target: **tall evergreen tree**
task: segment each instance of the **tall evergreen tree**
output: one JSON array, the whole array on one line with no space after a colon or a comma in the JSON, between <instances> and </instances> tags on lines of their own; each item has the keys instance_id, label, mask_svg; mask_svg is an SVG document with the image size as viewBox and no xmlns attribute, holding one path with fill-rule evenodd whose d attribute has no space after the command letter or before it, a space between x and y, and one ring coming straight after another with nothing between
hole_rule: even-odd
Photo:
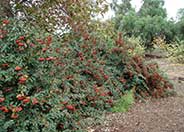
<instances>
[{"instance_id":1,"label":"tall evergreen tree","mask_svg":"<svg viewBox=\"0 0 184 132\"><path fill-rule=\"evenodd\" d=\"M140 15L143 16L149 16L153 17L156 16L160 16L164 18L168 17L167 16L166 9L162 6L164 6L164 0L143 0L143 4L140 9L139 12Z\"/></svg>"},{"instance_id":2,"label":"tall evergreen tree","mask_svg":"<svg viewBox=\"0 0 184 132\"><path fill-rule=\"evenodd\" d=\"M154 37L159 36L165 36L166 40L168 41L172 41L174 37L175 31L173 27L174 27L174 22L169 20L167 20L167 13L165 8L164 7L164 0L143 0L143 4L138 12L135 12L135 9L130 6L130 8L126 8L127 5L131 4L130 0L126 0L126 2L117 5L117 10L115 10L116 14L115 19L114 17L115 23L115 28L123 32L129 37L133 36L137 37L141 37L146 47L150 47Z\"/></svg>"},{"instance_id":3,"label":"tall evergreen tree","mask_svg":"<svg viewBox=\"0 0 184 132\"><path fill-rule=\"evenodd\" d=\"M120 1L116 0L113 0L112 4L112 8L115 12L116 14L127 15L128 12L132 9L133 9L130 2L132 1L130 0L121 0L120 4L117 3Z\"/></svg>"}]
</instances>

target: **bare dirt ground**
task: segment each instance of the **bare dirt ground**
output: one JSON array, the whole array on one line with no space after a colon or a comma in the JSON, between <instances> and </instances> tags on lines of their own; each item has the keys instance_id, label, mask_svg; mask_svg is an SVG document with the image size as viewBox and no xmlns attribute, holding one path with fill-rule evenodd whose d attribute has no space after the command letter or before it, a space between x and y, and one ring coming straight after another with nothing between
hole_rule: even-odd
<instances>
[{"instance_id":1,"label":"bare dirt ground","mask_svg":"<svg viewBox=\"0 0 184 132\"><path fill-rule=\"evenodd\" d=\"M175 90L177 94L176 96L159 99L152 99L148 101L145 103L135 103L129 111L125 113L115 113L109 114L107 115L103 124L95 128L90 130L89 132L143 132L184 132L184 65L171 63L169 60L165 59L154 59L151 61L156 61L159 65L161 70L165 72L173 83L175 87L174 90Z\"/></svg>"}]
</instances>

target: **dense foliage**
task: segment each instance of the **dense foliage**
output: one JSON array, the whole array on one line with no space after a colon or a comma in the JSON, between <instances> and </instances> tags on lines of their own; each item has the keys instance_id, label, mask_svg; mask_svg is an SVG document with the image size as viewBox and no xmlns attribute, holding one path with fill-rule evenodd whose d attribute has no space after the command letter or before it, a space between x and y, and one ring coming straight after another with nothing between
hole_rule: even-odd
<instances>
[{"instance_id":1,"label":"dense foliage","mask_svg":"<svg viewBox=\"0 0 184 132\"><path fill-rule=\"evenodd\" d=\"M145 98L150 96L155 97L163 97L166 90L173 87L161 74L156 64L148 64L139 56L134 51L135 47L127 45L128 41L123 40L121 32L115 40L110 40L110 38L102 41L100 37L96 37L95 32L83 35L67 41L62 40L58 41L57 38L47 35L34 28L30 28L20 21L4 19L0 21L1 24L0 29L0 42L0 115L0 125L1 131L31 131L35 132L76 131L84 130L85 127L92 124L97 121L104 112L111 109L115 100L119 99L128 90L133 90L136 98Z\"/></svg>"}]
</instances>

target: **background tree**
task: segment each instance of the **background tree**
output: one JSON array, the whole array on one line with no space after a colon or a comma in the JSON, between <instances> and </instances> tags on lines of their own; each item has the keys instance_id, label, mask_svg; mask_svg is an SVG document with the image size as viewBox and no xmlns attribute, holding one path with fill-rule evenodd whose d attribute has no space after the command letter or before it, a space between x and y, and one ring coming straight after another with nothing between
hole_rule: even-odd
<instances>
[{"instance_id":1,"label":"background tree","mask_svg":"<svg viewBox=\"0 0 184 132\"><path fill-rule=\"evenodd\" d=\"M178 10L177 17L179 20L184 19L184 8L182 8Z\"/></svg>"},{"instance_id":2,"label":"background tree","mask_svg":"<svg viewBox=\"0 0 184 132\"><path fill-rule=\"evenodd\" d=\"M133 27L133 23L135 16L136 18L135 10L136 9L132 8L131 3L130 4L131 0L121 0L119 4L118 1L119 0L113 0L112 5L111 3L111 7L115 12L115 19L114 17L115 25L115 29L119 29L121 32L121 30L123 31L124 30L129 32L126 34L132 34L130 33L134 31L132 30L133 31L129 31L127 30L131 27Z\"/></svg>"},{"instance_id":3,"label":"background tree","mask_svg":"<svg viewBox=\"0 0 184 132\"><path fill-rule=\"evenodd\" d=\"M178 39L183 40L184 40L184 8L180 9L179 9L177 16L178 20L176 23L176 28L175 26L177 33L176 31Z\"/></svg>"},{"instance_id":4,"label":"background tree","mask_svg":"<svg viewBox=\"0 0 184 132\"><path fill-rule=\"evenodd\" d=\"M168 22L167 17L166 9L162 6L164 6L164 1L162 0L143 0L143 4L138 12L135 12L135 9L131 7L131 8L124 13L125 12L121 9L126 9L125 7L127 4L127 2L119 4L118 5L115 11L116 13L114 20L115 22L115 28L119 30L120 31L124 32L125 35L129 37L136 36L134 37L139 37L143 40L146 47L150 47L154 37L159 36L165 36L166 40L169 42L173 40L175 31L173 27L174 26L174 22L170 20Z\"/></svg>"},{"instance_id":5,"label":"background tree","mask_svg":"<svg viewBox=\"0 0 184 132\"><path fill-rule=\"evenodd\" d=\"M138 13L139 15L143 17L148 16L154 17L155 16L160 16L164 18L168 17L167 16L166 9L162 6L164 6L164 0L143 0L143 4L140 9Z\"/></svg>"},{"instance_id":6,"label":"background tree","mask_svg":"<svg viewBox=\"0 0 184 132\"><path fill-rule=\"evenodd\" d=\"M131 2L130 4L131 0L121 0L121 2L122 3L118 4L119 1L117 0L113 0L112 4L111 5L112 9L115 10L115 13L120 14L121 12L122 15L126 15L129 11L130 10L132 9Z\"/></svg>"}]
</instances>

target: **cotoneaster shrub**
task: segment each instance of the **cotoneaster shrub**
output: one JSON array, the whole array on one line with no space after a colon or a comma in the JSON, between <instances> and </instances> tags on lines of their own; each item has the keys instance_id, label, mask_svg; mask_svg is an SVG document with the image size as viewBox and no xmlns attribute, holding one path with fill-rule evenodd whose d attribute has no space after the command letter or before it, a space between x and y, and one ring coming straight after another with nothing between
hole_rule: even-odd
<instances>
[{"instance_id":1,"label":"cotoneaster shrub","mask_svg":"<svg viewBox=\"0 0 184 132\"><path fill-rule=\"evenodd\" d=\"M146 64L140 56L129 54L130 47L123 41L121 34L119 34L117 40L108 40L111 46L105 43L105 40L101 41L98 37L85 32L82 36L77 36L73 39L66 41L58 41L53 37L49 36L45 36L35 29L23 29L24 25L16 21L1 20L0 59L0 118L0 127L2 131L23 132L33 131L34 132L79 131L84 131L87 125L91 125L100 119L101 115L106 111L111 110L115 100L119 99L129 90L134 89L135 98L145 98L149 96L156 97L162 97L167 89L173 86L159 74L157 65L151 64Z\"/></svg>"},{"instance_id":2,"label":"cotoneaster shrub","mask_svg":"<svg viewBox=\"0 0 184 132\"><path fill-rule=\"evenodd\" d=\"M38 131L39 128L41 128L44 121L42 117L42 113L49 111L50 107L49 103L47 99L50 95L50 90L53 84L53 62L57 59L52 52L52 48L50 46L52 40L51 36L43 37L38 39L32 32L28 31L26 32L23 27L24 25L15 21L5 20L1 20L0 33L1 31L0 48L0 97L0 108L1 112L0 127L2 131L14 131L12 130L21 131L30 130L34 128L34 131ZM39 117L41 120L38 121ZM57 99L54 100L57 101Z\"/></svg>"}]
</instances>

